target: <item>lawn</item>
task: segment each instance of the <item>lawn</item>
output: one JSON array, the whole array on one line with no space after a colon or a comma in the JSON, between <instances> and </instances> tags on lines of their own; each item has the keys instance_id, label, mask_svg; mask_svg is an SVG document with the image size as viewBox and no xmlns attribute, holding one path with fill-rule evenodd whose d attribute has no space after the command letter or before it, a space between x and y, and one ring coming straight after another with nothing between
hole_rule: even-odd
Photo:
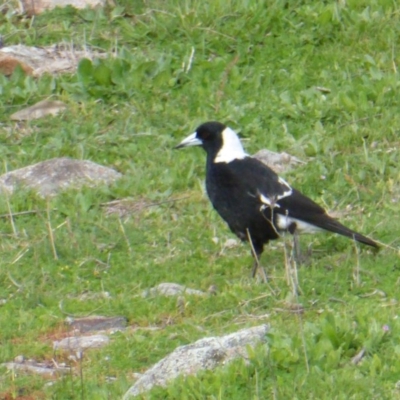
<instances>
[{"instance_id":1,"label":"lawn","mask_svg":"<svg viewBox=\"0 0 400 400\"><path fill-rule=\"evenodd\" d=\"M62 42L79 47L86 46L111 53L105 60L82 60L76 73L33 78L18 70L9 78L0 75L0 137L1 173L55 157L87 159L118 170L124 177L112 186L71 190L47 200L25 190L0 198L0 344L0 362L8 362L20 355L40 361L56 360L73 366L75 372L55 380L1 370L0 398L77 399L119 399L134 382L133 372L142 372L177 347L203 337L221 335L266 322L271 328L265 344L251 354L248 364L239 360L227 366L173 382L167 389L155 388L142 399L400 399L399 288L400 267L399 252L400 171L399 167L400 93L400 7L395 1L263 1L115 0L116 5L94 10L57 9L32 18L14 14L11 8L0 15L0 32L6 45L44 46ZM298 292L287 282L285 257L291 250L291 237L269 244L261 260L270 275L268 286L251 278L251 253L247 244L227 248L225 243L234 237L210 205L204 191L205 153L198 148L176 151L172 148L206 120L218 120L238 131L249 154L264 148L288 153L308 162L284 175L287 181L340 218L342 223L387 245L376 253L343 237L327 234L301 237L302 249L312 249L309 263L298 268ZM84 352L81 360L53 350L52 340L63 330L66 316L126 316L130 329L112 335L109 346ZM66 102L68 110L59 116L18 123L10 121L11 113L49 97ZM142 291L163 282L174 282L205 291L214 284L217 294L204 297L186 296L183 309L174 298L141 296ZM148 205L127 217L107 216L102 203L128 197ZM358 364L353 360L364 348L365 354Z\"/></svg>"}]
</instances>

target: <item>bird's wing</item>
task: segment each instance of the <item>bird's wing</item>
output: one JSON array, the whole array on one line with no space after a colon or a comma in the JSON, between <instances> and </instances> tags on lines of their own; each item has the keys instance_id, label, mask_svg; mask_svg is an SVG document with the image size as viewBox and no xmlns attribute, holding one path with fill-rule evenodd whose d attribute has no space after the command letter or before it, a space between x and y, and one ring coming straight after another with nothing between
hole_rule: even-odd
<instances>
[{"instance_id":1,"label":"bird's wing","mask_svg":"<svg viewBox=\"0 0 400 400\"><path fill-rule=\"evenodd\" d=\"M274 213L286 216L291 221L301 221L311 226L343 235L374 247L378 247L377 243L370 239L348 228L328 215L324 209L312 200L297 190L292 187L267 166L256 159L248 158L229 163L235 171L235 175L239 174L240 179L243 183L242 189L247 191L249 195L258 199L260 206L260 211L265 215L265 210L268 209Z\"/></svg>"},{"instance_id":2,"label":"bird's wing","mask_svg":"<svg viewBox=\"0 0 400 400\"><path fill-rule=\"evenodd\" d=\"M273 208L280 214L287 215L303 220L305 216L319 217L326 214L325 210L315 202L292 187L282 178L277 175L273 170L258 160L250 157L243 160L238 160L230 163L229 166L245 185L249 195L253 197L258 197L261 206Z\"/></svg>"},{"instance_id":3,"label":"bird's wing","mask_svg":"<svg viewBox=\"0 0 400 400\"><path fill-rule=\"evenodd\" d=\"M292 191L291 195L283 198L278 202L279 206L284 210L286 214L290 215L291 217L306 221L307 222L312 222L311 219L321 217L322 215L326 215L326 211L320 206L312 200L297 190L292 187Z\"/></svg>"},{"instance_id":4,"label":"bird's wing","mask_svg":"<svg viewBox=\"0 0 400 400\"><path fill-rule=\"evenodd\" d=\"M249 195L253 197L258 197L261 203L274 208L280 200L292 194L293 190L289 184L284 179L280 177L270 168L255 158L247 157L242 160L236 160L228 164L231 171L236 178L236 181L241 182L246 189Z\"/></svg>"}]
</instances>

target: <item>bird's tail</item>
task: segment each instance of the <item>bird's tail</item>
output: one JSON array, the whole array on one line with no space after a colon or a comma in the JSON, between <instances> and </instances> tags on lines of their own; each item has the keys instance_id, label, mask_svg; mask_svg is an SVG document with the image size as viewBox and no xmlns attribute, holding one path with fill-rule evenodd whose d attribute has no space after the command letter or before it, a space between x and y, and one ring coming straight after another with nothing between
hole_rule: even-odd
<instances>
[{"instance_id":1,"label":"bird's tail","mask_svg":"<svg viewBox=\"0 0 400 400\"><path fill-rule=\"evenodd\" d=\"M330 217L324 219L322 223L317 225L321 228L325 230L345 236L353 239L361 243L377 248L380 246L373 240L355 231L350 229L343 225L341 223Z\"/></svg>"}]
</instances>

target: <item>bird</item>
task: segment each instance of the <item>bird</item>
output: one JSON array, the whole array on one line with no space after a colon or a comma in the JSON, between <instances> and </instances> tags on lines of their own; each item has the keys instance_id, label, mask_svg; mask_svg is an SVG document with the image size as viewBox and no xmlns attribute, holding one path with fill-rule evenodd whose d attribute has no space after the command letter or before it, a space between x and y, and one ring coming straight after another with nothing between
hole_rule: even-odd
<instances>
[{"instance_id":1,"label":"bird","mask_svg":"<svg viewBox=\"0 0 400 400\"><path fill-rule=\"evenodd\" d=\"M255 258L252 275L255 276L264 247L269 241L277 239L287 233L292 234L296 239L298 234L325 231L336 233L375 248L379 247L375 241L345 226L329 215L325 209L293 187L269 167L257 159L250 156L246 153L236 132L222 123L215 121L209 121L198 126L195 131L180 142L175 149L193 146L200 146L206 151L206 192L214 208L226 223L230 229L241 241L250 242L253 257Z\"/></svg>"}]
</instances>

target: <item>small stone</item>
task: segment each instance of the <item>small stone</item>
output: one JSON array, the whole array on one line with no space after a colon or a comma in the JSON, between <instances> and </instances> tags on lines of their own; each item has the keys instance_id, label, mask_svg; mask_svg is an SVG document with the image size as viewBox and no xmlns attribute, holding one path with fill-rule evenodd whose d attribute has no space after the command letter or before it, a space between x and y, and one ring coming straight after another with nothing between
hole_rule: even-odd
<instances>
[{"instance_id":1,"label":"small stone","mask_svg":"<svg viewBox=\"0 0 400 400\"><path fill-rule=\"evenodd\" d=\"M23 363L25 361L25 357L23 355L19 355L14 358L14 362L19 363Z\"/></svg>"},{"instance_id":2,"label":"small stone","mask_svg":"<svg viewBox=\"0 0 400 400\"><path fill-rule=\"evenodd\" d=\"M162 283L154 287L146 290L142 292L142 297L161 295L169 297L172 296L178 296L184 294L199 296L204 296L208 295L204 292L199 290L193 289L188 288L182 285L175 283Z\"/></svg>"},{"instance_id":3,"label":"small stone","mask_svg":"<svg viewBox=\"0 0 400 400\"><path fill-rule=\"evenodd\" d=\"M66 318L66 323L78 331L82 333L93 331L112 330L122 330L126 328L127 324L127 318L119 316L117 317L91 316L90 317L78 318L74 319L69 317Z\"/></svg>"},{"instance_id":4,"label":"small stone","mask_svg":"<svg viewBox=\"0 0 400 400\"><path fill-rule=\"evenodd\" d=\"M10 116L10 119L18 121L27 120L31 120L41 118L45 116L50 115L54 116L67 108L66 104L60 101L53 101L43 100L31 106L18 111Z\"/></svg>"},{"instance_id":5,"label":"small stone","mask_svg":"<svg viewBox=\"0 0 400 400\"><path fill-rule=\"evenodd\" d=\"M224 246L225 248L230 249L238 246L239 244L238 240L234 239L235 238L230 238L225 241Z\"/></svg>"},{"instance_id":6,"label":"small stone","mask_svg":"<svg viewBox=\"0 0 400 400\"><path fill-rule=\"evenodd\" d=\"M53 341L53 350L60 350L58 349L64 350L77 351L77 358L81 357L81 351L86 349L93 348L97 348L102 347L108 344L110 340L108 336L99 334L100 335L84 336L80 336L69 337L65 338L60 341Z\"/></svg>"},{"instance_id":7,"label":"small stone","mask_svg":"<svg viewBox=\"0 0 400 400\"><path fill-rule=\"evenodd\" d=\"M265 164L279 174L287 171L302 164L306 164L305 162L289 154L284 152L280 153L273 152L266 149L262 149L253 155L254 158L256 158Z\"/></svg>"},{"instance_id":8,"label":"small stone","mask_svg":"<svg viewBox=\"0 0 400 400\"><path fill-rule=\"evenodd\" d=\"M213 295L216 295L218 291L218 290L217 286L213 284L214 285L212 285L208 288L208 292Z\"/></svg>"}]
</instances>

